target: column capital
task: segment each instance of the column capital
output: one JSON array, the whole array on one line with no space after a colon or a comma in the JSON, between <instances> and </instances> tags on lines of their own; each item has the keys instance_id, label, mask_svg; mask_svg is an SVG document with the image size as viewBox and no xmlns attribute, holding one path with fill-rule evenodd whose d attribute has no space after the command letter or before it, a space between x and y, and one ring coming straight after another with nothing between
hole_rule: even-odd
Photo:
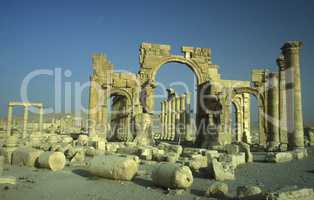
<instances>
[{"instance_id":1,"label":"column capital","mask_svg":"<svg viewBox=\"0 0 314 200\"><path fill-rule=\"evenodd\" d=\"M303 42L301 41L290 41L286 42L282 47L281 50L285 51L283 50L294 49L299 49L303 47Z\"/></svg>"}]
</instances>

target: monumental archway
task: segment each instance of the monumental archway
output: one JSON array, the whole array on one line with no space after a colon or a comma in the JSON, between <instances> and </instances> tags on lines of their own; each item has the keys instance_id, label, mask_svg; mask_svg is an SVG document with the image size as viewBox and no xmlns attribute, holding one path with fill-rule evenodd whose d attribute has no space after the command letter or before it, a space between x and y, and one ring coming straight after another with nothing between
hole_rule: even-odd
<instances>
[{"instance_id":1,"label":"monumental archway","mask_svg":"<svg viewBox=\"0 0 314 200\"><path fill-rule=\"evenodd\" d=\"M232 98L230 99L234 99L238 96L242 94L249 94L255 97L256 97L258 104L258 116L259 136L259 142L261 145L265 145L267 141L266 128L265 122L266 124L265 117L265 99L263 95L259 90L258 88L252 87L239 87L237 88L233 88ZM244 120L242 120L242 125L244 122ZM242 102L242 106L246 106L243 104Z\"/></svg>"}]
</instances>

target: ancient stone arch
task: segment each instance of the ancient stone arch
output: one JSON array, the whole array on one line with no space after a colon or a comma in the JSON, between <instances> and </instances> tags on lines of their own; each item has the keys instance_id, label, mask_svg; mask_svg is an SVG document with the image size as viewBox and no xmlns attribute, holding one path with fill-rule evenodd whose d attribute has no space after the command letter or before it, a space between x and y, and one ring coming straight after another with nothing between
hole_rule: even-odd
<instances>
[{"instance_id":1,"label":"ancient stone arch","mask_svg":"<svg viewBox=\"0 0 314 200\"><path fill-rule=\"evenodd\" d=\"M241 94L249 94L255 96L257 100L258 104L258 115L259 133L259 143L265 146L267 138L266 131L265 110L265 98L258 88L254 87L239 87L237 88L233 88L232 99Z\"/></svg>"},{"instance_id":2,"label":"ancient stone arch","mask_svg":"<svg viewBox=\"0 0 314 200\"><path fill-rule=\"evenodd\" d=\"M279 71L270 73L265 69L252 69L252 81L230 80L224 80L220 78L219 66L212 63L211 49L207 48L182 47L182 55L175 55L171 53L171 46L162 44L142 43L140 47L140 67L137 74L121 72L114 72L113 66L104 54L94 54L93 59L93 73L91 77L89 113L89 133L92 135L101 133L106 134L108 106L107 102L111 95L116 93L127 97L127 103L132 109L131 119L137 125L135 142L151 144L149 136L153 135L150 123L153 115L154 101L153 95L156 84L156 73L162 65L171 62L176 62L184 64L192 70L197 78L197 111L196 115L197 131L196 146L207 148L211 146L228 144L232 142L231 127L231 108L232 100L241 102L236 103L238 108L242 106L243 114L242 132L250 132L249 119L250 107L249 102L250 94L256 97L258 101L260 136L260 144L264 145L270 141L276 149L280 145L285 145L291 148L304 148L301 90L299 54L303 42L297 41L289 41L281 49L282 54L277 60ZM291 93L286 93L286 82L294 80L294 84ZM204 102L203 95L211 96L210 100ZM199 128L200 121L205 122L205 128ZM233 100L235 96L242 96L239 100ZM275 120L275 124L265 122ZM205 94L200 95L200 90ZM176 106L181 101L177 100ZM217 128L211 129L212 125ZM166 109L164 115L168 114Z\"/></svg>"}]
</instances>

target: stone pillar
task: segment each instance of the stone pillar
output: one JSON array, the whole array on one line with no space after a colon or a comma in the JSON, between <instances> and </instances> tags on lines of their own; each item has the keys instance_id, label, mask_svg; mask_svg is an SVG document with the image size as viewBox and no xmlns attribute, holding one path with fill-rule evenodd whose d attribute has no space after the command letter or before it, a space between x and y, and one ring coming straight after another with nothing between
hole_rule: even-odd
<instances>
[{"instance_id":1,"label":"stone pillar","mask_svg":"<svg viewBox=\"0 0 314 200\"><path fill-rule=\"evenodd\" d=\"M11 134L12 124L13 110L13 105L12 107L9 103L8 109L7 124L7 136L10 136Z\"/></svg>"},{"instance_id":2,"label":"stone pillar","mask_svg":"<svg viewBox=\"0 0 314 200\"><path fill-rule=\"evenodd\" d=\"M90 82L89 100L89 135L91 135L91 136L96 134L97 116L98 99L97 90L97 83L94 76L93 75L90 79L91 83Z\"/></svg>"},{"instance_id":3,"label":"stone pillar","mask_svg":"<svg viewBox=\"0 0 314 200\"><path fill-rule=\"evenodd\" d=\"M171 134L169 139L172 141L173 139L174 141L175 133L175 129L176 123L175 125L176 119L176 100L174 97L171 101L172 106L171 104L172 111L171 112L172 117L171 118Z\"/></svg>"},{"instance_id":4,"label":"stone pillar","mask_svg":"<svg viewBox=\"0 0 314 200\"><path fill-rule=\"evenodd\" d=\"M270 127L271 145L274 147L278 145L279 145L280 141L279 134L279 96L278 79L278 75L275 73L269 73L270 84L269 88L270 92L270 113L271 117L269 123Z\"/></svg>"},{"instance_id":5,"label":"stone pillar","mask_svg":"<svg viewBox=\"0 0 314 200\"><path fill-rule=\"evenodd\" d=\"M167 114L168 120L167 129L167 133L165 139L168 140L169 138L170 133L171 135L171 128L172 124L171 126L172 118L171 120L172 114L171 116L172 106L171 101L167 100L168 108Z\"/></svg>"},{"instance_id":6,"label":"stone pillar","mask_svg":"<svg viewBox=\"0 0 314 200\"><path fill-rule=\"evenodd\" d=\"M192 129L192 125L191 106L191 93L186 93L185 100L185 108L186 112L185 119L185 131L186 139L187 141L191 141L194 140L194 134L195 134Z\"/></svg>"},{"instance_id":7,"label":"stone pillar","mask_svg":"<svg viewBox=\"0 0 314 200\"><path fill-rule=\"evenodd\" d=\"M286 82L286 72L285 74L286 66L283 54L282 56L281 54L276 61L279 69L279 116L280 122L279 127L280 139L280 143L287 144L288 144L288 133L287 128L288 130L287 123L287 109Z\"/></svg>"},{"instance_id":8,"label":"stone pillar","mask_svg":"<svg viewBox=\"0 0 314 200\"><path fill-rule=\"evenodd\" d=\"M161 130L160 134L160 138L161 140L164 134L165 120L165 101L161 101L161 112L160 117L161 127L160 132Z\"/></svg>"},{"instance_id":9,"label":"stone pillar","mask_svg":"<svg viewBox=\"0 0 314 200\"><path fill-rule=\"evenodd\" d=\"M168 119L168 112L169 106L167 101L165 99L164 104L164 120L163 131L162 140L166 140L165 139L168 133L168 122L169 124Z\"/></svg>"},{"instance_id":10,"label":"stone pillar","mask_svg":"<svg viewBox=\"0 0 314 200\"><path fill-rule=\"evenodd\" d=\"M43 126L43 107L40 107L39 110L39 130L40 134L42 134Z\"/></svg>"},{"instance_id":11,"label":"stone pillar","mask_svg":"<svg viewBox=\"0 0 314 200\"><path fill-rule=\"evenodd\" d=\"M300 48L302 48L303 44L301 41L290 41L286 43L281 49L285 59L287 66L289 80L287 80L288 85L289 83L288 89L291 90L292 105L291 111L293 111L291 119L287 119L288 121L288 127L292 127L291 128L288 133L291 134L291 142L290 146L293 148L304 148L304 140L303 121L302 104L301 83L300 60Z\"/></svg>"},{"instance_id":12,"label":"stone pillar","mask_svg":"<svg viewBox=\"0 0 314 200\"><path fill-rule=\"evenodd\" d=\"M176 118L175 116L175 135L173 139L176 138L181 138L181 132L180 127L181 129L180 118L180 112L181 114L180 106L181 108L180 103L180 97L176 97L175 100L176 107L175 114Z\"/></svg>"},{"instance_id":13,"label":"stone pillar","mask_svg":"<svg viewBox=\"0 0 314 200\"><path fill-rule=\"evenodd\" d=\"M259 102L262 100L258 99L259 103L258 108L258 118L259 134L259 144L263 146L266 146L267 140L267 138L265 130L265 109L261 103ZM260 98L259 96L258 98Z\"/></svg>"},{"instance_id":14,"label":"stone pillar","mask_svg":"<svg viewBox=\"0 0 314 200\"><path fill-rule=\"evenodd\" d=\"M29 115L28 110L28 106L24 106L24 111L23 126L23 131L22 136L24 139L27 135L27 131L28 119L28 113Z\"/></svg>"},{"instance_id":15,"label":"stone pillar","mask_svg":"<svg viewBox=\"0 0 314 200\"><path fill-rule=\"evenodd\" d=\"M186 137L186 96L184 93L181 97L180 95L180 106L181 114L180 118L181 128L180 132L181 134L181 139L183 135L183 137Z\"/></svg>"},{"instance_id":16,"label":"stone pillar","mask_svg":"<svg viewBox=\"0 0 314 200\"><path fill-rule=\"evenodd\" d=\"M243 101L243 132L242 141L249 143L251 143L250 124L250 94L245 93L242 95Z\"/></svg>"}]
</instances>

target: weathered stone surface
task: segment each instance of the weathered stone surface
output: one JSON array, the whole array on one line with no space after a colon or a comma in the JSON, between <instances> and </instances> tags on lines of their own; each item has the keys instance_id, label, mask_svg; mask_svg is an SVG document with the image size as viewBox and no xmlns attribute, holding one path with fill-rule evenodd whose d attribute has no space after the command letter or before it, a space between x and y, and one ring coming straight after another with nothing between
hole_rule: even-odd
<instances>
[{"instance_id":1,"label":"weathered stone surface","mask_svg":"<svg viewBox=\"0 0 314 200\"><path fill-rule=\"evenodd\" d=\"M265 199L274 200L313 200L314 198L314 193L313 188L305 188L299 189L296 187L292 187L294 188L284 188L278 191L270 193L267 194Z\"/></svg>"},{"instance_id":2,"label":"weathered stone surface","mask_svg":"<svg viewBox=\"0 0 314 200\"><path fill-rule=\"evenodd\" d=\"M164 150L166 152L173 152L179 155L181 155L183 150L182 146L180 145L174 145L166 143L160 143L158 146L158 148Z\"/></svg>"},{"instance_id":3,"label":"weathered stone surface","mask_svg":"<svg viewBox=\"0 0 314 200\"><path fill-rule=\"evenodd\" d=\"M220 154L217 150L207 150L205 153L206 156L208 161L210 161L214 159L219 159L217 158L221 155Z\"/></svg>"},{"instance_id":4,"label":"weathered stone surface","mask_svg":"<svg viewBox=\"0 0 314 200\"><path fill-rule=\"evenodd\" d=\"M5 158L5 163L11 164L12 153L18 148L16 147L2 147L4 148L0 148L0 155L4 156Z\"/></svg>"},{"instance_id":5,"label":"weathered stone surface","mask_svg":"<svg viewBox=\"0 0 314 200\"><path fill-rule=\"evenodd\" d=\"M166 188L177 189L185 189L190 188L193 182L193 176L191 170L186 166L182 166L171 163L158 163L152 172L152 181L153 181L155 185Z\"/></svg>"},{"instance_id":6,"label":"weathered stone surface","mask_svg":"<svg viewBox=\"0 0 314 200\"><path fill-rule=\"evenodd\" d=\"M93 158L88 164L88 170L91 174L105 178L109 179L118 180L122 180L129 181L133 179L136 174L138 170L138 163L133 159L129 157L121 157L114 155L101 155Z\"/></svg>"},{"instance_id":7,"label":"weathered stone surface","mask_svg":"<svg viewBox=\"0 0 314 200\"><path fill-rule=\"evenodd\" d=\"M229 189L228 184L222 182L216 181L212 183L211 183L208 189L206 190L205 195L206 197L210 197L223 198L227 196L229 191Z\"/></svg>"},{"instance_id":8,"label":"weathered stone surface","mask_svg":"<svg viewBox=\"0 0 314 200\"><path fill-rule=\"evenodd\" d=\"M8 184L15 185L17 181L16 182L16 177L10 176L1 176L0 179L0 184Z\"/></svg>"},{"instance_id":9,"label":"weathered stone surface","mask_svg":"<svg viewBox=\"0 0 314 200\"><path fill-rule=\"evenodd\" d=\"M40 155L38 159L38 166L42 168L46 168L51 170L54 171L62 170L64 167L66 163L66 159L64 154L60 152L45 152L41 154Z\"/></svg>"},{"instance_id":10,"label":"weathered stone surface","mask_svg":"<svg viewBox=\"0 0 314 200\"><path fill-rule=\"evenodd\" d=\"M67 143L68 144L73 142L73 138L69 136L63 136L62 139L61 139L63 143Z\"/></svg>"},{"instance_id":11,"label":"weathered stone surface","mask_svg":"<svg viewBox=\"0 0 314 200\"><path fill-rule=\"evenodd\" d=\"M12 154L12 165L26 166L31 167L35 167L38 161L38 159L41 153L43 153L43 151L31 148L17 148Z\"/></svg>"},{"instance_id":12,"label":"weathered stone surface","mask_svg":"<svg viewBox=\"0 0 314 200\"><path fill-rule=\"evenodd\" d=\"M238 187L237 188L237 197L240 198L248 197L257 195L262 193L262 190L257 186L240 186Z\"/></svg>"},{"instance_id":13,"label":"weathered stone surface","mask_svg":"<svg viewBox=\"0 0 314 200\"><path fill-rule=\"evenodd\" d=\"M166 156L166 161L172 163L174 163L178 160L179 156L177 153L171 152L169 153L168 153L164 156Z\"/></svg>"},{"instance_id":14,"label":"weathered stone surface","mask_svg":"<svg viewBox=\"0 0 314 200\"><path fill-rule=\"evenodd\" d=\"M147 160L152 160L153 158L153 149L151 148L140 148L139 150L139 154L138 152L140 159Z\"/></svg>"},{"instance_id":15,"label":"weathered stone surface","mask_svg":"<svg viewBox=\"0 0 314 200\"><path fill-rule=\"evenodd\" d=\"M314 146L314 128L310 128L308 132L309 145L312 146Z\"/></svg>"},{"instance_id":16,"label":"weathered stone surface","mask_svg":"<svg viewBox=\"0 0 314 200\"><path fill-rule=\"evenodd\" d=\"M76 150L76 151L75 155L71 158L70 162L73 163L83 163L85 160L85 150L81 148L81 149Z\"/></svg>"},{"instance_id":17,"label":"weathered stone surface","mask_svg":"<svg viewBox=\"0 0 314 200\"><path fill-rule=\"evenodd\" d=\"M0 156L0 177L3 173L5 160L5 157L4 156Z\"/></svg>"},{"instance_id":18,"label":"weathered stone surface","mask_svg":"<svg viewBox=\"0 0 314 200\"><path fill-rule=\"evenodd\" d=\"M189 166L192 171L198 171L199 169L208 167L208 162L207 157L202 155L197 154L192 156L189 162Z\"/></svg>"},{"instance_id":19,"label":"weathered stone surface","mask_svg":"<svg viewBox=\"0 0 314 200\"><path fill-rule=\"evenodd\" d=\"M120 147L117 149L117 153L123 154L138 155L139 153L139 149L136 147L129 147L123 146L125 147Z\"/></svg>"},{"instance_id":20,"label":"weathered stone surface","mask_svg":"<svg viewBox=\"0 0 314 200\"><path fill-rule=\"evenodd\" d=\"M268 153L266 159L266 161L271 162L280 163L284 162L288 162L292 160L293 160L293 154L290 152L280 152L276 153Z\"/></svg>"},{"instance_id":21,"label":"weathered stone surface","mask_svg":"<svg viewBox=\"0 0 314 200\"><path fill-rule=\"evenodd\" d=\"M182 155L184 157L191 157L192 155L199 154L206 154L204 153L208 150L204 149L198 148L185 147L183 150Z\"/></svg>"},{"instance_id":22,"label":"weathered stone surface","mask_svg":"<svg viewBox=\"0 0 314 200\"><path fill-rule=\"evenodd\" d=\"M214 178L219 181L230 180L234 180L235 178L235 170L233 165L232 162L220 162L215 159L214 159L211 164L210 174L213 175Z\"/></svg>"},{"instance_id":23,"label":"weathered stone surface","mask_svg":"<svg viewBox=\"0 0 314 200\"><path fill-rule=\"evenodd\" d=\"M107 143L106 146L106 151L112 152L116 152L121 145L122 144L118 143L110 142L111 143Z\"/></svg>"},{"instance_id":24,"label":"weathered stone surface","mask_svg":"<svg viewBox=\"0 0 314 200\"><path fill-rule=\"evenodd\" d=\"M253 154L251 153L250 146L249 144L242 142L238 142L237 144L239 147L240 152L244 152L245 154L246 163L247 162L253 162Z\"/></svg>"},{"instance_id":25,"label":"weathered stone surface","mask_svg":"<svg viewBox=\"0 0 314 200\"><path fill-rule=\"evenodd\" d=\"M298 160L306 158L308 155L307 149L305 148L301 148L303 149L297 149L292 152L294 159L297 159Z\"/></svg>"},{"instance_id":26,"label":"weathered stone surface","mask_svg":"<svg viewBox=\"0 0 314 200\"><path fill-rule=\"evenodd\" d=\"M238 166L246 163L245 157L245 153L241 152L242 153L232 154L221 154L218 159L219 162L223 162L227 163L227 162L231 163L234 168L237 168Z\"/></svg>"},{"instance_id":27,"label":"weathered stone surface","mask_svg":"<svg viewBox=\"0 0 314 200\"><path fill-rule=\"evenodd\" d=\"M240 149L238 145L234 144L228 144L224 146L224 151L228 154L236 154L240 152Z\"/></svg>"},{"instance_id":28,"label":"weathered stone surface","mask_svg":"<svg viewBox=\"0 0 314 200\"><path fill-rule=\"evenodd\" d=\"M77 142L78 145L84 146L88 144L89 138L87 135L79 135Z\"/></svg>"}]
</instances>

